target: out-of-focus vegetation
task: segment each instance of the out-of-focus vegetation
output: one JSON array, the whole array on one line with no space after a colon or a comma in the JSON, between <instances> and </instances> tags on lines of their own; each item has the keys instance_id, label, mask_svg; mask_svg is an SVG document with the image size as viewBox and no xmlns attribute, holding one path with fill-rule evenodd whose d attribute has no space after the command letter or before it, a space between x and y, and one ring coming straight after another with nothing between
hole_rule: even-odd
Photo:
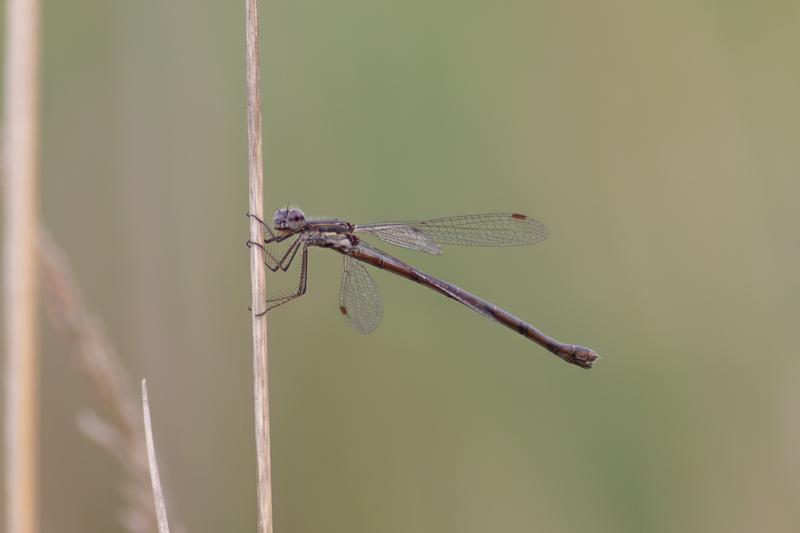
<instances>
[{"instance_id":1,"label":"out-of-focus vegetation","mask_svg":"<svg viewBox=\"0 0 800 533\"><path fill-rule=\"evenodd\" d=\"M604 357L591 372L572 368L514 334L433 293L381 272L374 273L387 305L383 324L372 336L360 337L340 318L336 305L341 259L333 253L312 251L308 295L270 316L275 511L277 532L709 532L796 531L800 522L800 435L797 336L800 307L798 224L800 109L800 4L793 2L400 2L267 0L262 7L266 209L293 201L311 214L337 216L360 222L503 210L521 211L547 223L551 239L530 249L449 249L439 258L392 250L401 258L496 302L562 340L589 345ZM44 3L42 203L45 219L68 252L88 296L134 376L147 377L168 504L193 533L255 530L247 230L243 4L197 0L121 2L78 0ZM115 514L121 505L116 464L78 433L74 419L94 402L62 339L43 326L43 525L45 531L120 531ZM271 276L272 291L292 285L292 276Z\"/></svg>"}]
</instances>

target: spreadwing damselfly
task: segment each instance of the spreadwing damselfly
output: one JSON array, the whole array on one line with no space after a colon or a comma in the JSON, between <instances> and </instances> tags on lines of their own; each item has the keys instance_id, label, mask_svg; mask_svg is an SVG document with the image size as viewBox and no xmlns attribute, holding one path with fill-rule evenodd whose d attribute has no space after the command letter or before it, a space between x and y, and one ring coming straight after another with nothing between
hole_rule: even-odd
<instances>
[{"instance_id":1,"label":"spreadwing damselfly","mask_svg":"<svg viewBox=\"0 0 800 533\"><path fill-rule=\"evenodd\" d=\"M548 231L542 223L519 213L497 213L466 215L409 222L388 222L360 225L337 219L316 219L307 217L299 208L287 207L275 211L272 227L255 217L264 227L264 237L261 243L247 242L262 248L266 265L272 272L287 271L300 253L300 277L297 289L287 294L270 297L262 314L301 296L306 293L308 273L308 248L313 247L328 248L344 255L344 267L339 298L339 308L342 314L358 332L368 334L377 327L382 317L383 303L380 293L364 263L408 279L448 297L528 338L567 362L583 368L591 368L598 356L594 351L583 346L560 342L501 308L454 285L422 272L364 241L362 237L373 237L386 243L435 255L442 254L441 245L459 245L493 247L528 245L547 239ZM278 253L276 244L288 242L288 248Z\"/></svg>"}]
</instances>

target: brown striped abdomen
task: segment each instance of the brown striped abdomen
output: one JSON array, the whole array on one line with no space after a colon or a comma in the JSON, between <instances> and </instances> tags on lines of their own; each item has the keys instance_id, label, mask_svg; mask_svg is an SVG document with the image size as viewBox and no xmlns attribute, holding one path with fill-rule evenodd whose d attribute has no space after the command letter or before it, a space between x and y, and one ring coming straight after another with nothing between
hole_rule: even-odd
<instances>
[{"instance_id":1,"label":"brown striped abdomen","mask_svg":"<svg viewBox=\"0 0 800 533\"><path fill-rule=\"evenodd\" d=\"M339 252L376 267L388 271L416 282L459 302L473 310L513 330L538 344L567 362L583 368L590 368L598 356L594 351L582 346L562 343L546 335L530 324L489 302L456 286L424 273L393 257L364 246L356 246L346 250L335 248Z\"/></svg>"}]
</instances>

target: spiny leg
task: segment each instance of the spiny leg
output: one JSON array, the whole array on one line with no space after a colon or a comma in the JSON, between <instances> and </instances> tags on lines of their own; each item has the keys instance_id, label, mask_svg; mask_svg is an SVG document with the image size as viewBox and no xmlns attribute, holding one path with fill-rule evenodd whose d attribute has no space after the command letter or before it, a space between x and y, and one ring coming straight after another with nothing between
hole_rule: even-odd
<instances>
[{"instance_id":1,"label":"spiny leg","mask_svg":"<svg viewBox=\"0 0 800 533\"><path fill-rule=\"evenodd\" d=\"M304 243L303 248L301 263L300 277L298 287L296 291L292 293L274 297L268 298L266 302L267 306L263 312L257 314L256 316L262 316L271 310L279 306L287 303L305 294L307 288L308 262L308 245ZM298 248L299 246L295 250L295 254Z\"/></svg>"},{"instance_id":2,"label":"spiny leg","mask_svg":"<svg viewBox=\"0 0 800 533\"><path fill-rule=\"evenodd\" d=\"M256 215L249 212L245 214L248 217L254 219L261 224L261 225L266 231L270 236L273 240L276 236L272 230L269 225Z\"/></svg>"},{"instance_id":3,"label":"spiny leg","mask_svg":"<svg viewBox=\"0 0 800 533\"><path fill-rule=\"evenodd\" d=\"M302 238L298 237L289 247L280 259L269 250L269 247L249 240L246 243L248 247L255 246L260 247L268 259L264 262L266 267L272 272L276 272L280 269L286 272L291 265L302 242Z\"/></svg>"},{"instance_id":4,"label":"spiny leg","mask_svg":"<svg viewBox=\"0 0 800 533\"><path fill-rule=\"evenodd\" d=\"M265 238L263 244L278 243L291 237L296 234L296 232L292 232L285 234L278 235L271 229L269 225L256 215L251 213L247 213L247 216L254 219L259 222L269 235L269 238ZM253 241L248 241L248 243L255 244L251 242Z\"/></svg>"},{"instance_id":5,"label":"spiny leg","mask_svg":"<svg viewBox=\"0 0 800 533\"><path fill-rule=\"evenodd\" d=\"M295 257L303 242L302 237L298 237L289 247L286 252L280 260L276 262L274 268L270 267L270 265L266 265L271 271L276 272L279 268L285 272L287 272L293 262ZM273 258L272 254L268 254Z\"/></svg>"}]
</instances>

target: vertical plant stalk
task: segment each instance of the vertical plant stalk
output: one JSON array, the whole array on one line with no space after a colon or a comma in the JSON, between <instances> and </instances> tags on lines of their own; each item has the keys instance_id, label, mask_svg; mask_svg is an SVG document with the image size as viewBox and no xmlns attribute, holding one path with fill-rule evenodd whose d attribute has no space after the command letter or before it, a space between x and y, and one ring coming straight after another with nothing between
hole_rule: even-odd
<instances>
[{"instance_id":1,"label":"vertical plant stalk","mask_svg":"<svg viewBox=\"0 0 800 533\"><path fill-rule=\"evenodd\" d=\"M266 314L259 315L266 302L266 273L261 247L250 246L252 330L253 348L255 437L257 458L257 489L258 533L273 533L272 506L271 459L269 405L267 334ZM259 43L258 0L245 0L247 119L249 192L249 212L263 221L263 170ZM256 219L250 217L250 241L262 242L262 229Z\"/></svg>"},{"instance_id":2,"label":"vertical plant stalk","mask_svg":"<svg viewBox=\"0 0 800 533\"><path fill-rule=\"evenodd\" d=\"M37 374L38 369L36 329L37 303L37 267L35 246L37 218L39 55L39 4L37 0L8 0L6 14L5 100L3 114L7 123L3 145L6 181L5 196L4 305L7 365L5 375L5 485L7 522L5 530L9 533L34 533L37 529L37 493L38 407Z\"/></svg>"},{"instance_id":3,"label":"vertical plant stalk","mask_svg":"<svg viewBox=\"0 0 800 533\"><path fill-rule=\"evenodd\" d=\"M146 380L142 380L141 388L143 415L148 462L154 502L155 507L159 533L170 533L167 517L165 501L161 484L156 455L153 435L149 402Z\"/></svg>"}]
</instances>

